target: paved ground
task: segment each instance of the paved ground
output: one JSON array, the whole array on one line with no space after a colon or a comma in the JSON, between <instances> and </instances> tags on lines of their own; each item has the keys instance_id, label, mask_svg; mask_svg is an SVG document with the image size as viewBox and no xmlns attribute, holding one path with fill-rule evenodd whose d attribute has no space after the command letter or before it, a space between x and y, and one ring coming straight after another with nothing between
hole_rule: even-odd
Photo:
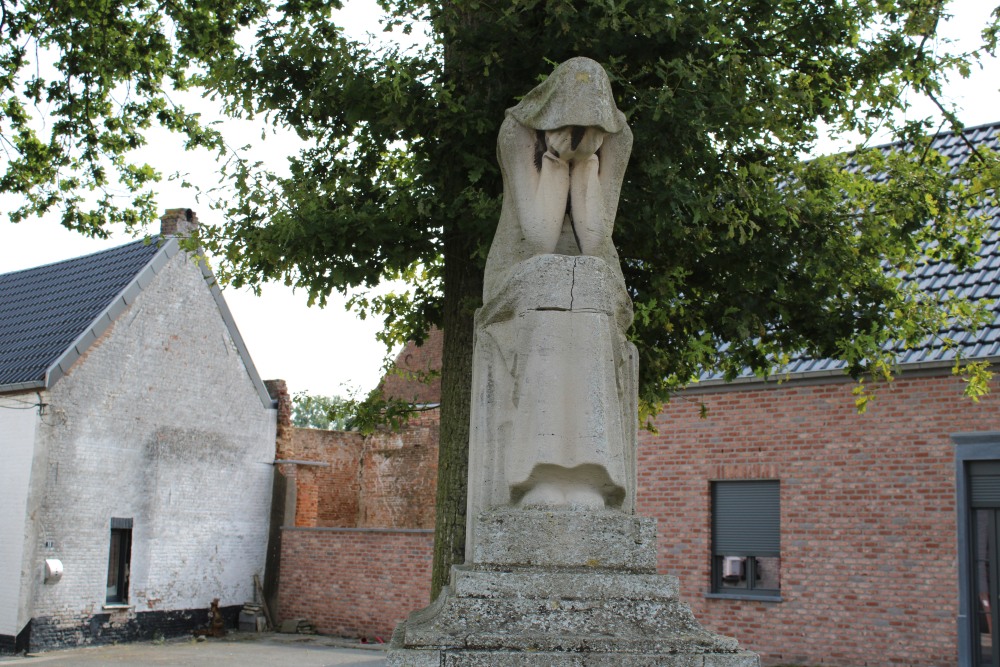
<instances>
[{"instance_id":1,"label":"paved ground","mask_svg":"<svg viewBox=\"0 0 1000 667\"><path fill-rule=\"evenodd\" d=\"M234 633L220 639L209 639L200 642L190 639L170 640L158 643L150 642L62 650L28 655L27 657L1 657L0 664L4 667L101 667L107 666L122 667L286 667L385 667L385 653L378 648L344 648L350 643L317 636Z\"/></svg>"}]
</instances>

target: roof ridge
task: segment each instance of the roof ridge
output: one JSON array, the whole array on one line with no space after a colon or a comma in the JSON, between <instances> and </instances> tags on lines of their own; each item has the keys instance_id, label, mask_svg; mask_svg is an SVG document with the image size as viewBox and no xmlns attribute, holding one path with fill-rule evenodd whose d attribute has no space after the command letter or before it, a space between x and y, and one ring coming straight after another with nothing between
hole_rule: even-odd
<instances>
[{"instance_id":1,"label":"roof ridge","mask_svg":"<svg viewBox=\"0 0 1000 667\"><path fill-rule=\"evenodd\" d=\"M972 126L963 126L960 132L956 132L952 129L942 130L933 134L925 135L932 143L945 138L958 136L977 132L984 129L991 128L1000 132L1000 121L996 121ZM856 148L844 152L852 156L862 150L866 151L873 150L887 149L903 145L908 142L897 140L866 147L860 149Z\"/></svg>"}]
</instances>

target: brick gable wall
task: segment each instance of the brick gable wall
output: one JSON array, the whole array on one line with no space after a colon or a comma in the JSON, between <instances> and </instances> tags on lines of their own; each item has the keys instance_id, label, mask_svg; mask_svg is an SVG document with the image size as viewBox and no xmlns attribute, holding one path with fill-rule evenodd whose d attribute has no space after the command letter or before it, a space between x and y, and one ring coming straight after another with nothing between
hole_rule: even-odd
<instances>
[{"instance_id":1,"label":"brick gable wall","mask_svg":"<svg viewBox=\"0 0 1000 667\"><path fill-rule=\"evenodd\" d=\"M424 344L419 346L411 341L406 344L395 360L393 369L383 379L379 387L383 396L422 405L439 403L440 399L441 389L439 372L442 366L443 340L443 333L440 329L432 328Z\"/></svg>"},{"instance_id":2,"label":"brick gable wall","mask_svg":"<svg viewBox=\"0 0 1000 667\"><path fill-rule=\"evenodd\" d=\"M30 649L150 638L158 630L168 636L203 624L211 599L219 598L224 608L237 607L254 597L253 576L264 572L275 446L275 412L263 404L233 337L197 263L182 252L170 259L121 315L50 390L36 431L30 535L34 542L23 570L30 586ZM133 519L128 607L106 606L111 518ZM58 583L43 583L42 559L60 558L66 572Z\"/></svg>"}]
</instances>

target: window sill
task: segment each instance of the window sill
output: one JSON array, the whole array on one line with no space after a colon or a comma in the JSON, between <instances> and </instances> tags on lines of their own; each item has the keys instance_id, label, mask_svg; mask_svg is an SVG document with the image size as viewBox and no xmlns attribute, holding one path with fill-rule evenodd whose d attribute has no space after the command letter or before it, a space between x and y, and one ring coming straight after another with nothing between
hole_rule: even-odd
<instances>
[{"instance_id":1,"label":"window sill","mask_svg":"<svg viewBox=\"0 0 1000 667\"><path fill-rule=\"evenodd\" d=\"M705 592L704 597L710 599L724 599L761 602L782 602L783 600L780 594L756 594L731 592L721 593Z\"/></svg>"},{"instance_id":2,"label":"window sill","mask_svg":"<svg viewBox=\"0 0 1000 667\"><path fill-rule=\"evenodd\" d=\"M113 611L124 611L135 608L134 606L127 603L106 603L102 605L102 610Z\"/></svg>"}]
</instances>

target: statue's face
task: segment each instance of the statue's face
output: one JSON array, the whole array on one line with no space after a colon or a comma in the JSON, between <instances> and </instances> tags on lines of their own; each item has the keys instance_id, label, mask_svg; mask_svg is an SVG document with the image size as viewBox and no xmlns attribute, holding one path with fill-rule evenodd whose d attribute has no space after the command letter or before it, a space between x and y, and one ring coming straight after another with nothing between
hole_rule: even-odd
<instances>
[{"instance_id":1,"label":"statue's face","mask_svg":"<svg viewBox=\"0 0 1000 667\"><path fill-rule=\"evenodd\" d=\"M593 126L586 127L580 126L567 126L554 130L545 131L546 149L561 160L568 162L585 160L596 153L603 142L606 133L600 128Z\"/></svg>"}]
</instances>

